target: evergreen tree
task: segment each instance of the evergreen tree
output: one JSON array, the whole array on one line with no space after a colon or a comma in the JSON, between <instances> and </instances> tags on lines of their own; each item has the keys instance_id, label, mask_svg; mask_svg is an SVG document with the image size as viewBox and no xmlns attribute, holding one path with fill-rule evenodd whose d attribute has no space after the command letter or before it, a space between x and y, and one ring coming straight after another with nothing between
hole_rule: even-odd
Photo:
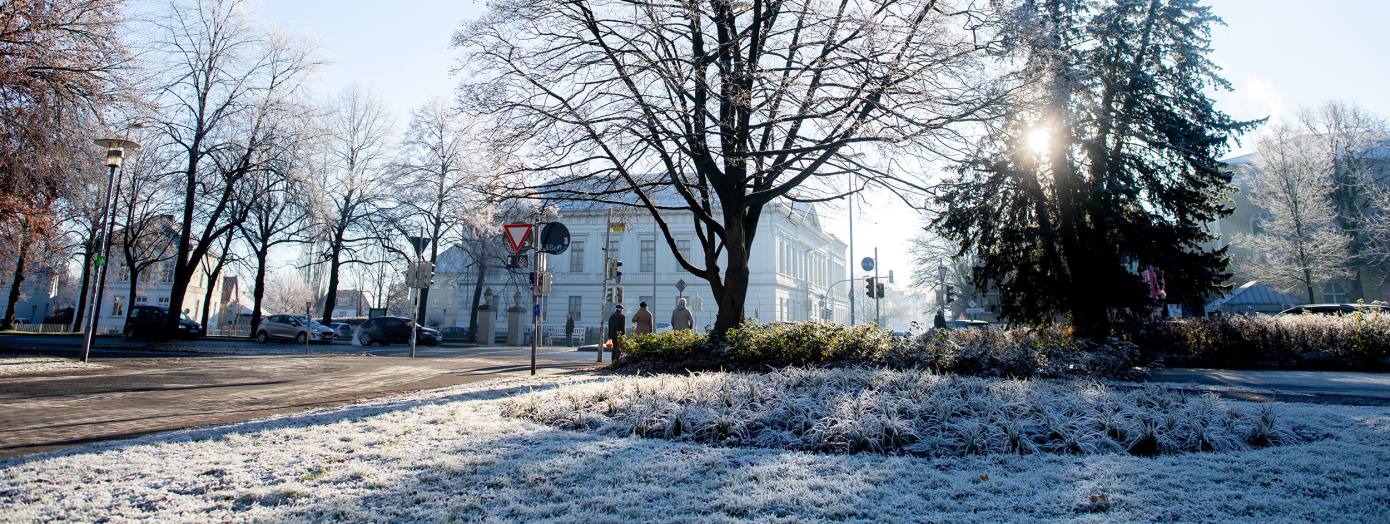
<instances>
[{"instance_id":1,"label":"evergreen tree","mask_svg":"<svg viewBox=\"0 0 1390 524\"><path fill-rule=\"evenodd\" d=\"M1230 89L1208 57L1211 26L1222 22L1196 0L1116 0L1098 3L1081 0L1025 0L1013 13L1012 53L1026 58L1025 81L1009 118L985 140L974 160L963 165L958 176L945 184L937 200L941 212L933 226L978 259L973 276L980 288L995 287L1003 294L1003 315L1021 322L1046 322L1061 314L1069 316L1080 336L1098 338L1110 335L1115 321L1136 319L1156 304L1140 274L1149 267L1163 274L1169 301L1195 302L1221 287L1228 262L1226 251L1202 246L1213 238L1205 226L1225 213L1230 176L1218 160L1231 140L1257 123L1236 121L1214 108L1209 90Z\"/></svg>"}]
</instances>

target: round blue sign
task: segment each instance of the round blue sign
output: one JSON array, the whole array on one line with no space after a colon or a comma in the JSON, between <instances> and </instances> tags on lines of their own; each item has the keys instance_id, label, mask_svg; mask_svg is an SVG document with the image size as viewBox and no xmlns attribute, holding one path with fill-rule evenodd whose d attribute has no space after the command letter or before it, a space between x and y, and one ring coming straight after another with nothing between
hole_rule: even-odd
<instances>
[{"instance_id":1,"label":"round blue sign","mask_svg":"<svg viewBox=\"0 0 1390 524\"><path fill-rule=\"evenodd\" d=\"M875 260L871 257L864 257L861 262L861 266L864 271L872 271L875 266Z\"/></svg>"}]
</instances>

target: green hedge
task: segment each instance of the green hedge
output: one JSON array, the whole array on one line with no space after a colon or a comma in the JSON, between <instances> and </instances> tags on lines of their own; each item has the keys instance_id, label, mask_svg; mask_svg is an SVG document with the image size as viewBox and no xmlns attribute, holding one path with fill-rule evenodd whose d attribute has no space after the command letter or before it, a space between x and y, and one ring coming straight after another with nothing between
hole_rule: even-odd
<instances>
[{"instance_id":1,"label":"green hedge","mask_svg":"<svg viewBox=\"0 0 1390 524\"><path fill-rule=\"evenodd\" d=\"M1097 345L1076 340L1066 327L1002 330L939 330L914 338L894 338L890 333L871 325L851 326L818 323L752 324L730 331L722 343L712 343L705 335L687 331L675 331L629 338L620 367L659 371L728 369L735 370L761 370L791 366L873 365L898 368L924 368L944 373L1020 377L1077 375L1118 376L1130 374L1138 362L1139 351L1131 344L1119 340Z\"/></svg>"},{"instance_id":2,"label":"green hedge","mask_svg":"<svg viewBox=\"0 0 1390 524\"><path fill-rule=\"evenodd\" d=\"M1342 316L1320 315L1270 316L1233 316L1203 319L1180 319L1146 326L1134 339L1144 349L1146 354L1170 366L1194 366L1281 369L1390 369L1390 313L1356 313Z\"/></svg>"}]
</instances>

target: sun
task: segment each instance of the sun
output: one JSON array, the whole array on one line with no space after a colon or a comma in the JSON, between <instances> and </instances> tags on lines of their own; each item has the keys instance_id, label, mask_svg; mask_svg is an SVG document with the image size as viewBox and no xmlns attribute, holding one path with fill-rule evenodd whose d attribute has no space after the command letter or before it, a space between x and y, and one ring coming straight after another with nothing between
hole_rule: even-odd
<instances>
[{"instance_id":1,"label":"sun","mask_svg":"<svg viewBox=\"0 0 1390 524\"><path fill-rule=\"evenodd\" d=\"M1039 156L1043 156L1047 154L1049 150L1051 142L1051 130L1047 127L1043 125L1037 125L1026 132L1024 139L1024 144L1030 151Z\"/></svg>"}]
</instances>

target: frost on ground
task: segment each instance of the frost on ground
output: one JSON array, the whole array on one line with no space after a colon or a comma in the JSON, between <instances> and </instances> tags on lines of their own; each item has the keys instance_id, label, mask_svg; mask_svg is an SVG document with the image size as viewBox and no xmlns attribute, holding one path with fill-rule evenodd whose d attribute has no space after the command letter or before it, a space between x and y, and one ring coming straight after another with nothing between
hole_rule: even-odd
<instances>
[{"instance_id":1,"label":"frost on ground","mask_svg":"<svg viewBox=\"0 0 1390 524\"><path fill-rule=\"evenodd\" d=\"M1239 409L1213 395L1197 396L1155 386L1117 390L1098 382L1076 381L987 379L935 374L929 371L870 368L789 368L768 373L707 373L610 380L603 383L523 396L504 405L504 413L564 428L592 430L611 435L633 435L723 445L769 447L822 452L899 452L925 456L955 456L996 453L1041 453L1080 454L1126 452L1138 455L1237 450L1301 442L1315 435L1302 436L1271 407Z\"/></svg>"},{"instance_id":2,"label":"frost on ground","mask_svg":"<svg viewBox=\"0 0 1390 524\"><path fill-rule=\"evenodd\" d=\"M89 370L105 368L105 365L92 363L83 364L80 360L57 357L18 355L20 356L0 356L0 376L6 376L23 375L80 369Z\"/></svg>"},{"instance_id":3,"label":"frost on ground","mask_svg":"<svg viewBox=\"0 0 1390 524\"><path fill-rule=\"evenodd\" d=\"M1092 455L1002 454L939 458L869 453L825 454L763 448L738 448L564 430L500 414L505 398L536 387L561 393L590 385L571 378L489 382L341 409L164 435L0 461L0 521L62 520L67 521L473 521L809 521L822 520L983 522L1049 520L1118 521L1385 522L1390 512L1390 408L1278 404L1278 413L1326 436L1306 443L1234 451L1138 457L1122 453ZM1254 409L1248 404L1232 402L1236 409Z\"/></svg>"}]
</instances>

